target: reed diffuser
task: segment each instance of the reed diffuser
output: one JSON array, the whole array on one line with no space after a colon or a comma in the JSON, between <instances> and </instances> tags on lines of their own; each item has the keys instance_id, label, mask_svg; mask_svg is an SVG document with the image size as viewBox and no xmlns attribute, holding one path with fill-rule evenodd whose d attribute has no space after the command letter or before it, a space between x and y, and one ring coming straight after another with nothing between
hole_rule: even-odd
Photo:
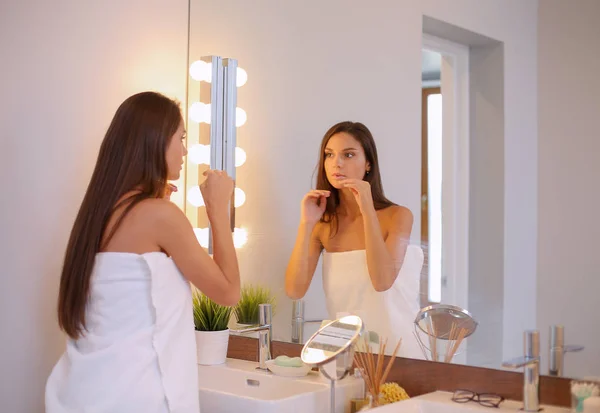
<instances>
[{"instance_id":1,"label":"reed diffuser","mask_svg":"<svg viewBox=\"0 0 600 413\"><path fill-rule=\"evenodd\" d=\"M362 374L368 393L372 398L373 407L379 406L381 403L380 397L382 385L384 384L390 371L398 351L401 345L402 339L399 340L387 365L384 370L385 355L385 351L387 344L387 338L384 343L380 338L379 347L379 352L376 356L372 350L370 345L367 340L361 341L354 356L355 364L362 370Z\"/></svg>"},{"instance_id":2,"label":"reed diffuser","mask_svg":"<svg viewBox=\"0 0 600 413\"><path fill-rule=\"evenodd\" d=\"M449 332L439 335L434 323L426 325L429 344L429 349L425 346L419 336L415 333L418 342L426 358L435 361L443 361L447 363L451 362L465 337L468 334L469 330L459 326L459 324L453 321ZM442 340L445 342L445 346L439 346L443 349L438 349L438 340ZM429 350L431 358L428 357L426 350Z\"/></svg>"},{"instance_id":3,"label":"reed diffuser","mask_svg":"<svg viewBox=\"0 0 600 413\"><path fill-rule=\"evenodd\" d=\"M468 332L467 328L460 327L460 329L454 321L452 324L450 333L448 338L448 342L446 348L446 352L444 362L449 363L452 359L456 353L462 342Z\"/></svg>"}]
</instances>

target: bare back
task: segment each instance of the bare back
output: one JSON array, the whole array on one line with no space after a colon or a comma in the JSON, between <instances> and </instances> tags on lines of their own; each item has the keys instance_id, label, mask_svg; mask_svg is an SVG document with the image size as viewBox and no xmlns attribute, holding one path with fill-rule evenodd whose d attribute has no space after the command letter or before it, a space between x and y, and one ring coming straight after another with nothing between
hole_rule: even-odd
<instances>
[{"instance_id":1,"label":"bare back","mask_svg":"<svg viewBox=\"0 0 600 413\"><path fill-rule=\"evenodd\" d=\"M102 252L123 252L141 254L152 252L165 252L159 245L155 231L156 209L156 203L169 202L165 200L155 199L148 199L140 202L131 209L123 219L107 245L104 245L106 238L107 238L125 211L129 203L119 206L110 218L104 233L101 245L103 245ZM116 205L136 193L132 191L123 196Z\"/></svg>"},{"instance_id":2,"label":"bare back","mask_svg":"<svg viewBox=\"0 0 600 413\"><path fill-rule=\"evenodd\" d=\"M235 305L239 299L239 272L227 214L221 218L211 221L215 234L215 261L199 244L189 221L181 210L169 200L160 198L150 198L140 202L131 209L123 219L111 238L100 252L118 252L140 254L152 252L163 252L172 258L182 275L204 293L219 304L228 306ZM127 207L127 203L118 207L109 220L103 238L107 238ZM133 191L123 196L120 201L134 194Z\"/></svg>"}]
</instances>

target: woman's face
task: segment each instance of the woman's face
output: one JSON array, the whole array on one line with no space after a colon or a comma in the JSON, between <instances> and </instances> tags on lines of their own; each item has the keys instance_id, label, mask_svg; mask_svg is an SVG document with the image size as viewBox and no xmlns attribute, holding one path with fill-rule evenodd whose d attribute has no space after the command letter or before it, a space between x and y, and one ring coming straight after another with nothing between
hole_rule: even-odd
<instances>
[{"instance_id":1,"label":"woman's face","mask_svg":"<svg viewBox=\"0 0 600 413\"><path fill-rule=\"evenodd\" d=\"M327 178L330 183L334 188L338 189L342 188L341 181L344 179L363 179L366 172L370 169L370 165L366 158L364 151L360 142L351 135L345 132L341 132L332 136L329 140L326 145L324 156L324 165Z\"/></svg>"},{"instance_id":2,"label":"woman's face","mask_svg":"<svg viewBox=\"0 0 600 413\"><path fill-rule=\"evenodd\" d=\"M179 179L183 164L183 157L187 154L187 150L185 146L185 138L186 134L184 128L183 120L174 135L171 138L166 153L167 175L168 180L175 180Z\"/></svg>"}]
</instances>

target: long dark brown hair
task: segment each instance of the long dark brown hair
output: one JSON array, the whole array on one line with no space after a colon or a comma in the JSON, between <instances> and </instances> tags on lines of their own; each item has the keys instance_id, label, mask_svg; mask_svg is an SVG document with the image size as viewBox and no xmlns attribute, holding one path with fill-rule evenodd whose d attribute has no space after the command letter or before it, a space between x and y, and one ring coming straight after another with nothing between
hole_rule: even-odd
<instances>
[{"instance_id":1,"label":"long dark brown hair","mask_svg":"<svg viewBox=\"0 0 600 413\"><path fill-rule=\"evenodd\" d=\"M330 191L331 195L327 199L325 212L320 221L332 224L331 237L337 232L337 209L340 203L340 198L338 189L334 188L327 178L325 167L325 150L328 143L332 136L344 132L349 134L355 138L361 145L365 154L366 159L370 166L369 173L365 173L362 179L370 183L374 206L377 211L396 204L385 197L381 180L377 151L374 139L369 129L363 124L359 122L344 121L332 126L325 134L322 140L320 151L316 189Z\"/></svg>"},{"instance_id":2,"label":"long dark brown hair","mask_svg":"<svg viewBox=\"0 0 600 413\"><path fill-rule=\"evenodd\" d=\"M58 303L58 320L60 328L73 339L79 338L86 329L85 313L90 291L90 280L96 254L108 243L125 216L137 204L145 199L164 197L167 183L166 151L171 138L176 132L182 120L179 104L163 95L153 92L144 92L129 97L118 108L102 142L95 168L71 232L65 255L60 284ZM126 205L125 209L107 236L103 238L108 222L115 209ZM122 197L133 189L135 193L116 205Z\"/></svg>"}]
</instances>

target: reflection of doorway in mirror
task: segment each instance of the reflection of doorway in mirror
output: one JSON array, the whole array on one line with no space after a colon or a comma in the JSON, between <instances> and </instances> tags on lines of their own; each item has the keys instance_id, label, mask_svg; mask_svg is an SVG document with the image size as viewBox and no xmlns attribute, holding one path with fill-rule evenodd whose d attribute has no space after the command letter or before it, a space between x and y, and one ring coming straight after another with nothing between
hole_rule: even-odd
<instances>
[{"instance_id":1,"label":"reflection of doorway in mirror","mask_svg":"<svg viewBox=\"0 0 600 413\"><path fill-rule=\"evenodd\" d=\"M425 256L420 289L421 307L437 303L451 304L468 310L468 262L469 162L468 47L424 34L422 56L422 131L421 240ZM465 360L463 353L455 361L460 362Z\"/></svg>"},{"instance_id":2,"label":"reflection of doorway in mirror","mask_svg":"<svg viewBox=\"0 0 600 413\"><path fill-rule=\"evenodd\" d=\"M441 251L442 247L442 208L441 199L442 155L441 151L442 135L442 112L441 87L424 87L422 89L422 164L421 197L421 241L425 255L423 275L421 283L421 307L441 302L442 288L443 283ZM436 55L441 58L439 54L431 52L423 51L423 55L427 54ZM426 74L424 65L422 73Z\"/></svg>"}]
</instances>

